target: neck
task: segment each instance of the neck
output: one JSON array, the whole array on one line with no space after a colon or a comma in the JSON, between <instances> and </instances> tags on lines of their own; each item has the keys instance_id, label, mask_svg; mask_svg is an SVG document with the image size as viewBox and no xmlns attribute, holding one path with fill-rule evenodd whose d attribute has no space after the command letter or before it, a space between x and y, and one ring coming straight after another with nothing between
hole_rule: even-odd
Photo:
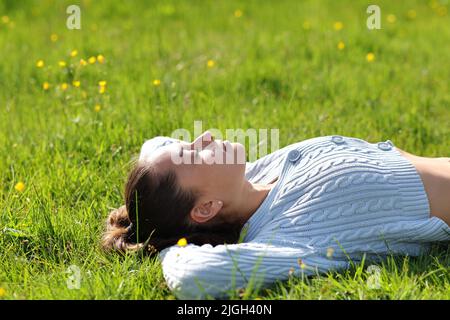
<instances>
[{"instance_id":1,"label":"neck","mask_svg":"<svg viewBox=\"0 0 450 320\"><path fill-rule=\"evenodd\" d=\"M242 224L245 224L256 211L260 206L272 188L274 184L265 185L261 184L254 184L245 179L243 186L240 193L238 194L238 198L233 207L232 212L235 212L239 214L239 219Z\"/></svg>"}]
</instances>

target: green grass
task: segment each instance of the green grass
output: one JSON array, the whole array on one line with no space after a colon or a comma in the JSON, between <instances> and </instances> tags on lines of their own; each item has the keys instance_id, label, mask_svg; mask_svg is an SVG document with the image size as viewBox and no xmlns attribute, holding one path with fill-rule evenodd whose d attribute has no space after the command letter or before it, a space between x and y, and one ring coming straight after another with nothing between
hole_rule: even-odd
<instances>
[{"instance_id":1,"label":"green grass","mask_svg":"<svg viewBox=\"0 0 450 320\"><path fill-rule=\"evenodd\" d=\"M339 134L357 137L373 142L390 139L399 147L415 154L429 156L450 156L450 71L448 59L450 52L449 6L442 1L376 1L381 8L382 30L369 31L366 27L366 1L123 1L27 1L1 0L0 5L0 118L0 287L2 299L174 299L164 282L159 262L130 255L124 259L102 253L98 243L109 210L122 204L123 188L130 161L138 153L143 141L156 135L170 135L173 130L184 127L192 132L194 120L203 120L203 128L280 129L280 146L322 135ZM368 263L348 271L308 279L294 278L263 291L246 294L243 298L282 299L450 299L449 249L445 247L435 247L429 256L391 259L380 265L380 288L370 289ZM75 3L81 6L82 30L68 30L65 26L67 5ZM81 268L81 287L77 291L67 288L68 268L71 264ZM78 60L104 54L105 63L78 67ZM99 80L107 80L106 93L98 93ZM19 180L26 184L23 193L14 189ZM339 31L332 28L337 20L345 26ZM396 16L395 24L387 22L388 13ZM68 69L57 66L59 60L67 61ZM374 52L375 60L368 63L366 55ZM81 80L80 88L72 87L72 80ZM337 50L338 41L344 41L345 50ZM63 92L57 85L69 83L69 88ZM46 66L37 69L36 62L43 59ZM244 14L239 18L233 16L237 8ZM42 89L45 80L51 84L48 91ZM73 49L79 50L76 57L68 56ZM214 67L207 68L207 60L215 61ZM58 36L56 43L50 40L51 33ZM160 79L161 85L153 86L154 79ZM101 106L99 113L94 110L96 104Z\"/></svg>"}]
</instances>

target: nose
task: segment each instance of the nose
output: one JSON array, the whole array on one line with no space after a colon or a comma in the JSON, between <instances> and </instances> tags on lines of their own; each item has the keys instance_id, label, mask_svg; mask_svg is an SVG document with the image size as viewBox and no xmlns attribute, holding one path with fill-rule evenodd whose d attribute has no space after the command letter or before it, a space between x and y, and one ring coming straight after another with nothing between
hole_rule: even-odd
<instances>
[{"instance_id":1,"label":"nose","mask_svg":"<svg viewBox=\"0 0 450 320\"><path fill-rule=\"evenodd\" d=\"M207 147L208 145L214 141L214 137L212 135L210 131L206 131L203 133L194 140L191 144L191 148L196 149L203 149Z\"/></svg>"}]
</instances>

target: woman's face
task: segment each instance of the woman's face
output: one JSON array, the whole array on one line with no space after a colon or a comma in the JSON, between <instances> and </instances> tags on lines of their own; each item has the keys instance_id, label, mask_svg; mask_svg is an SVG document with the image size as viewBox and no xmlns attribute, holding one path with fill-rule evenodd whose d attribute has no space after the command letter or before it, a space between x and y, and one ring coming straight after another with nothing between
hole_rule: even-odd
<instances>
[{"instance_id":1,"label":"woman's face","mask_svg":"<svg viewBox=\"0 0 450 320\"><path fill-rule=\"evenodd\" d=\"M193 189L199 191L201 195L226 200L228 194L232 196L232 190L239 190L244 180L246 159L245 158L245 149L243 145L238 143L231 143L228 141L216 140L212 137L210 132L206 131L197 138L191 143L183 141L179 141L159 148L147 159L156 170L173 170L176 174L179 183L182 188Z\"/></svg>"}]
</instances>

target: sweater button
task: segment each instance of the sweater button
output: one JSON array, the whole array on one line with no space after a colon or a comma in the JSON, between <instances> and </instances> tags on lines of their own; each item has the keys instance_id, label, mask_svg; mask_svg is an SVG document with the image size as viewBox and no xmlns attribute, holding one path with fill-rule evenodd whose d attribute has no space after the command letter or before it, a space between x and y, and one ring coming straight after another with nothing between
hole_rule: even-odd
<instances>
[{"instance_id":1,"label":"sweater button","mask_svg":"<svg viewBox=\"0 0 450 320\"><path fill-rule=\"evenodd\" d=\"M301 155L299 151L297 150L293 150L288 153L288 159L292 162L293 162L297 161L300 157Z\"/></svg>"},{"instance_id":2,"label":"sweater button","mask_svg":"<svg viewBox=\"0 0 450 320\"><path fill-rule=\"evenodd\" d=\"M379 142L378 144L378 148L384 151L387 151L392 149L392 147L389 143L385 142Z\"/></svg>"},{"instance_id":3,"label":"sweater button","mask_svg":"<svg viewBox=\"0 0 450 320\"><path fill-rule=\"evenodd\" d=\"M336 144L340 144L344 143L344 138L342 136L336 135L334 136L332 136L331 140Z\"/></svg>"}]
</instances>

